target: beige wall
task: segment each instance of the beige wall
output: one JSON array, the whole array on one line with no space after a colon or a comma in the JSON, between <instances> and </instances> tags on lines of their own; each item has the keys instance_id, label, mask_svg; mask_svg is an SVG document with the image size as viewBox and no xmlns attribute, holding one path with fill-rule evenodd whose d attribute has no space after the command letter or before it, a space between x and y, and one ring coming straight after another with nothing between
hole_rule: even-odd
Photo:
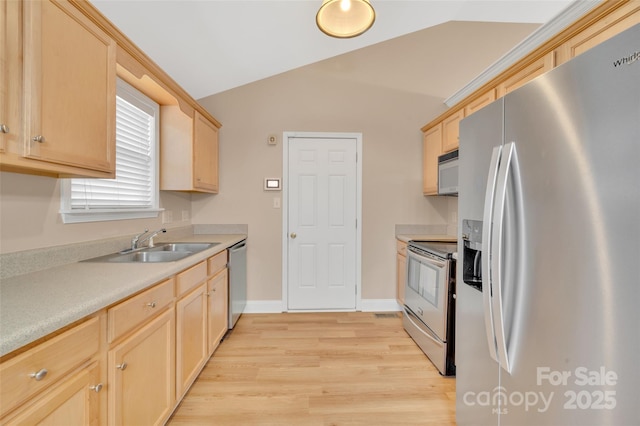
<instances>
[{"instance_id":1,"label":"beige wall","mask_svg":"<svg viewBox=\"0 0 640 426\"><path fill-rule=\"evenodd\" d=\"M443 98L473 78L534 28L502 24L473 24L451 23L308 66L199 100L201 104L222 122L220 150L220 194L212 196L193 195L193 223L245 223L249 224L248 300L280 300L282 296L282 210L272 208L272 198L282 194L262 191L264 177L280 177L282 173L282 132L287 131L326 132L360 132L363 136L363 184L362 299L395 299L395 255L394 228L396 224L454 224L458 199L422 196L422 140L420 128L444 110ZM467 56L459 57L457 46L472 46ZM269 134L278 135L278 146L266 145ZM443 69L450 69L451 78L442 80ZM440 42L449 38L450 44Z\"/></svg>"},{"instance_id":2,"label":"beige wall","mask_svg":"<svg viewBox=\"0 0 640 426\"><path fill-rule=\"evenodd\" d=\"M74 224L63 224L59 213L60 205L60 180L53 178L2 172L0 176L0 253L5 253L95 240L99 239L138 233L146 228L153 229L189 225L191 222L178 222L162 225L160 216L156 219L125 220ZM172 211L174 219L181 219L182 210L191 210L191 195L161 191L160 200L161 207Z\"/></svg>"},{"instance_id":3,"label":"beige wall","mask_svg":"<svg viewBox=\"0 0 640 426\"><path fill-rule=\"evenodd\" d=\"M391 299L395 297L394 228L396 224L452 224L457 204L455 199L426 198L421 195L421 127L444 110L443 99L464 85L537 27L533 25L452 22L360 50L203 99L202 104L222 122L220 152L221 194L214 195L161 192L161 206L172 211L174 219L180 219L182 210L191 210L194 223L228 223L249 225L250 244L248 264L249 300L281 300L281 210L272 208L273 194L262 191L262 178L282 175L282 131L359 132L363 134L363 264L362 278L364 299ZM133 234L147 228L161 228L161 220L129 220L79 224L62 224L59 213L59 181L51 178L0 172L0 253L4 253ZM278 134L279 141L276 147L267 146L268 134ZM182 226L190 223L175 221L166 227Z\"/></svg>"},{"instance_id":4,"label":"beige wall","mask_svg":"<svg viewBox=\"0 0 640 426\"><path fill-rule=\"evenodd\" d=\"M282 297L282 243L282 210L273 208L273 196L281 197L281 193L265 192L262 187L264 177L282 177L282 131L345 132L361 132L363 136L363 230L362 277L363 299L394 299L395 261L394 228L396 223L446 223L449 211L447 199L422 197L421 125L426 114L435 115L427 97L333 80L301 71L287 74L202 100L202 104L224 123L220 133L221 179L221 193L214 197L193 195L193 223L249 223L248 294L250 300L274 300ZM267 146L268 134L278 134L278 146Z\"/></svg>"}]
</instances>

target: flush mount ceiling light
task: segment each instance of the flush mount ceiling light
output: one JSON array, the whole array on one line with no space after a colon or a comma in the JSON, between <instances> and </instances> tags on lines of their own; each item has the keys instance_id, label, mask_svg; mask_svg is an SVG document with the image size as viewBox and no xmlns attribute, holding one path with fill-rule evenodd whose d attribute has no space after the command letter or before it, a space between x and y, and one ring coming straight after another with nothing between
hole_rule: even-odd
<instances>
[{"instance_id":1,"label":"flush mount ceiling light","mask_svg":"<svg viewBox=\"0 0 640 426\"><path fill-rule=\"evenodd\" d=\"M323 0L323 3L316 15L316 21L317 25L321 31L330 36L338 38L350 38L358 36L368 30L373 24L375 20L375 12L368 0Z\"/></svg>"}]
</instances>

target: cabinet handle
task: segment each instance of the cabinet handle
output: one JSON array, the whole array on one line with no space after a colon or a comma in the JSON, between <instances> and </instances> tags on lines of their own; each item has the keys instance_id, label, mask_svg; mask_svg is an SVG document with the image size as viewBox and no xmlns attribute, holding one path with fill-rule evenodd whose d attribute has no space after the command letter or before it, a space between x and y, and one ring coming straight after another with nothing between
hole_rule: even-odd
<instances>
[{"instance_id":1,"label":"cabinet handle","mask_svg":"<svg viewBox=\"0 0 640 426\"><path fill-rule=\"evenodd\" d=\"M44 369L42 369L38 371L29 375L30 377L35 379L36 381L40 381L44 379L48 372L48 370Z\"/></svg>"},{"instance_id":2,"label":"cabinet handle","mask_svg":"<svg viewBox=\"0 0 640 426\"><path fill-rule=\"evenodd\" d=\"M121 364L116 365L116 368L121 370L123 371L127 368L128 364L125 362L124 362Z\"/></svg>"},{"instance_id":3,"label":"cabinet handle","mask_svg":"<svg viewBox=\"0 0 640 426\"><path fill-rule=\"evenodd\" d=\"M156 303L157 302L149 302L151 303L147 303L148 308L149 307L154 308L157 306Z\"/></svg>"},{"instance_id":4,"label":"cabinet handle","mask_svg":"<svg viewBox=\"0 0 640 426\"><path fill-rule=\"evenodd\" d=\"M100 383L99 384L91 386L90 385L90 389L96 391L94 392L99 393L102 389L104 384Z\"/></svg>"},{"instance_id":5,"label":"cabinet handle","mask_svg":"<svg viewBox=\"0 0 640 426\"><path fill-rule=\"evenodd\" d=\"M9 127L8 126L4 124L0 124L0 132L3 133L9 133L10 131Z\"/></svg>"},{"instance_id":6,"label":"cabinet handle","mask_svg":"<svg viewBox=\"0 0 640 426\"><path fill-rule=\"evenodd\" d=\"M44 136L40 135L36 135L38 136L35 136L31 139L35 142L44 143L45 141L45 140Z\"/></svg>"}]
</instances>

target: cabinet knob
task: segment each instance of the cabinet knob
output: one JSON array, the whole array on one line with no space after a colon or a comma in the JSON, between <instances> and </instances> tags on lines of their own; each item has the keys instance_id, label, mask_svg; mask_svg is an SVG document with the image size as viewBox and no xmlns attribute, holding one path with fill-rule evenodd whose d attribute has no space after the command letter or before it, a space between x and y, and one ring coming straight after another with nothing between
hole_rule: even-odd
<instances>
[{"instance_id":1,"label":"cabinet knob","mask_svg":"<svg viewBox=\"0 0 640 426\"><path fill-rule=\"evenodd\" d=\"M40 381L44 379L48 372L48 370L44 369L42 369L38 371L29 375L30 377L35 379L36 381Z\"/></svg>"},{"instance_id":2,"label":"cabinet knob","mask_svg":"<svg viewBox=\"0 0 640 426\"><path fill-rule=\"evenodd\" d=\"M156 302L149 302L148 304L147 302L147 306L153 308L157 307Z\"/></svg>"},{"instance_id":3,"label":"cabinet knob","mask_svg":"<svg viewBox=\"0 0 640 426\"><path fill-rule=\"evenodd\" d=\"M96 391L94 392L99 393L102 389L104 384L100 383L99 384L91 386L90 385L90 389Z\"/></svg>"},{"instance_id":4,"label":"cabinet knob","mask_svg":"<svg viewBox=\"0 0 640 426\"><path fill-rule=\"evenodd\" d=\"M45 142L45 140L44 136L40 135L36 135L38 136L34 136L32 139L34 142L43 143Z\"/></svg>"},{"instance_id":5,"label":"cabinet knob","mask_svg":"<svg viewBox=\"0 0 640 426\"><path fill-rule=\"evenodd\" d=\"M116 365L116 368L121 370L123 371L127 368L128 364L125 362L124 362L121 364Z\"/></svg>"},{"instance_id":6,"label":"cabinet knob","mask_svg":"<svg viewBox=\"0 0 640 426\"><path fill-rule=\"evenodd\" d=\"M9 127L8 126L4 124L0 124L0 132L3 133L9 133L10 131Z\"/></svg>"}]
</instances>

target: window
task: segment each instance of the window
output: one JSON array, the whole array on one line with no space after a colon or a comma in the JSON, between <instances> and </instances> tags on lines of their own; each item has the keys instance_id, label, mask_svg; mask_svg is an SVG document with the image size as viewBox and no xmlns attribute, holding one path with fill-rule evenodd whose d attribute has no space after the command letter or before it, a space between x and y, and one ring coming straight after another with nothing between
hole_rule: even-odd
<instances>
[{"instance_id":1,"label":"window","mask_svg":"<svg viewBox=\"0 0 640 426\"><path fill-rule=\"evenodd\" d=\"M71 223L157 217L159 212L158 189L158 147L159 105L123 81L118 80L116 102L116 179L65 179L62 185L61 215L64 223Z\"/></svg>"}]
</instances>

